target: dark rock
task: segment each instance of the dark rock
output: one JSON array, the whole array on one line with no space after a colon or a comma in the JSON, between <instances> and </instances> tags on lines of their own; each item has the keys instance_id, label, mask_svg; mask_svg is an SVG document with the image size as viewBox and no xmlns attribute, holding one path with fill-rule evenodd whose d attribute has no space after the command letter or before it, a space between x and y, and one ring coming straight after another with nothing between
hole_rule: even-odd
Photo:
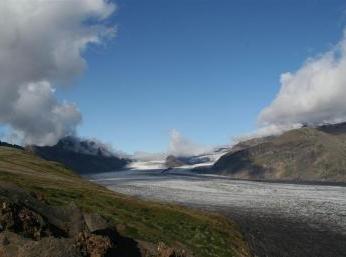
<instances>
[{"instance_id":1,"label":"dark rock","mask_svg":"<svg viewBox=\"0 0 346 257\"><path fill-rule=\"evenodd\" d=\"M169 155L166 159L165 166L166 164L166 167L170 168L179 167L187 164L185 163L178 158L172 155Z\"/></svg>"},{"instance_id":2,"label":"dark rock","mask_svg":"<svg viewBox=\"0 0 346 257\"><path fill-rule=\"evenodd\" d=\"M6 236L5 236L2 238L1 245L5 246L10 244L10 242Z\"/></svg>"},{"instance_id":3,"label":"dark rock","mask_svg":"<svg viewBox=\"0 0 346 257\"><path fill-rule=\"evenodd\" d=\"M169 155L166 159L166 160L165 164L167 168L171 168L180 167L186 165L192 165L206 163L211 161L209 157L207 156L202 155L198 156L190 156L186 157L184 156L179 156Z\"/></svg>"},{"instance_id":4,"label":"dark rock","mask_svg":"<svg viewBox=\"0 0 346 257\"><path fill-rule=\"evenodd\" d=\"M35 240L39 240L43 236L54 234L58 234L59 235L64 234L63 232L57 233L58 229L53 224L49 224L41 214L28 208L26 204L17 203L3 197L0 197L0 207L1 205L0 213L0 223L3 230L9 230L15 232L24 236Z\"/></svg>"},{"instance_id":5,"label":"dark rock","mask_svg":"<svg viewBox=\"0 0 346 257\"><path fill-rule=\"evenodd\" d=\"M141 252L136 241L130 238L125 237L119 234L114 226L100 215L92 213L84 213L73 203L67 206L61 207L52 207L32 196L32 194L28 193L14 185L0 182L0 223L4 231L0 232L0 256L23 257L114 257L142 257Z\"/></svg>"},{"instance_id":6,"label":"dark rock","mask_svg":"<svg viewBox=\"0 0 346 257\"><path fill-rule=\"evenodd\" d=\"M157 250L157 257L188 257L187 253L183 250L182 249L178 249L166 246L164 243L160 242L158 245Z\"/></svg>"},{"instance_id":7,"label":"dark rock","mask_svg":"<svg viewBox=\"0 0 346 257\"><path fill-rule=\"evenodd\" d=\"M110 227L111 225L102 217L98 214L92 213L84 213L83 216L84 220L88 230L92 233L99 230L104 230Z\"/></svg>"},{"instance_id":8,"label":"dark rock","mask_svg":"<svg viewBox=\"0 0 346 257\"><path fill-rule=\"evenodd\" d=\"M110 238L106 236L97 235L88 233L86 232L82 232L84 233L80 233L77 239L76 245L83 256L94 257L101 257L106 256L107 253L114 247Z\"/></svg>"},{"instance_id":9,"label":"dark rock","mask_svg":"<svg viewBox=\"0 0 346 257\"><path fill-rule=\"evenodd\" d=\"M61 238L47 237L37 241L27 238L21 236L13 232L7 231L0 233L0 242L7 242L0 245L0 256L23 257L83 257L76 246L74 240L67 238Z\"/></svg>"}]
</instances>

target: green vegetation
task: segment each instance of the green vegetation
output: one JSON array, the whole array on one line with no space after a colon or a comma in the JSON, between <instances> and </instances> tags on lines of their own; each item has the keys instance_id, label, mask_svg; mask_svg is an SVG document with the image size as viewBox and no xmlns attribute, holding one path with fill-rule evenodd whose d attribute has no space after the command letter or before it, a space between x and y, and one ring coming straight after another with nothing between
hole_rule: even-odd
<instances>
[{"instance_id":1,"label":"green vegetation","mask_svg":"<svg viewBox=\"0 0 346 257\"><path fill-rule=\"evenodd\" d=\"M113 192L83 179L61 165L53 162L48 162L26 151L4 147L0 147L0 180L12 182L29 191L41 194L50 205L65 205L73 201L85 211L96 212L112 220L121 234L137 239L155 243L163 242L171 246L177 246L185 248L199 257L213 257L250 256L247 246L238 230L236 225L217 215L206 214L179 206L167 205L140 200Z\"/></svg>"}]
</instances>

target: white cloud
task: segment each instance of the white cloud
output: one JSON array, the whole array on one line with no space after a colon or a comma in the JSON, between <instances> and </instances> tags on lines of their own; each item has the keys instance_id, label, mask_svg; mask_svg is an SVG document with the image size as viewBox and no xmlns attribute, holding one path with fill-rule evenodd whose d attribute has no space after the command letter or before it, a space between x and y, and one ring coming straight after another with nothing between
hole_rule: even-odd
<instances>
[{"instance_id":1,"label":"white cloud","mask_svg":"<svg viewBox=\"0 0 346 257\"><path fill-rule=\"evenodd\" d=\"M185 157L186 156L193 156L203 154L211 150L213 148L199 144L198 144L182 136L177 130L173 129L171 132L170 136L170 140L168 150L168 154L171 154L175 156Z\"/></svg>"},{"instance_id":2,"label":"white cloud","mask_svg":"<svg viewBox=\"0 0 346 257\"><path fill-rule=\"evenodd\" d=\"M157 161L164 160L167 156L167 154L163 152L153 153L142 151L136 151L132 156L133 159L145 162L146 161Z\"/></svg>"},{"instance_id":3,"label":"white cloud","mask_svg":"<svg viewBox=\"0 0 346 257\"><path fill-rule=\"evenodd\" d=\"M72 134L81 120L81 115L74 104L61 102L55 98L55 86L64 84L78 75L85 69L86 62L82 55L87 46L92 43L101 43L104 38L114 35L114 28L110 28L104 25L103 20L110 16L115 9L115 5L106 0L1 0L0 7L0 123L10 126L15 134L20 135L24 143L44 145L56 143L61 137Z\"/></svg>"},{"instance_id":4,"label":"white cloud","mask_svg":"<svg viewBox=\"0 0 346 257\"><path fill-rule=\"evenodd\" d=\"M273 102L260 113L258 121L262 130L269 128L281 128L281 130L286 130L299 124L304 124L317 125L323 123L334 123L346 120L346 33L344 38L331 50L314 58L308 59L300 69L293 73L288 72L281 75L281 89Z\"/></svg>"},{"instance_id":5,"label":"white cloud","mask_svg":"<svg viewBox=\"0 0 346 257\"><path fill-rule=\"evenodd\" d=\"M297 129L302 127L302 124L297 123L295 124L289 124L279 125L273 124L258 128L256 131L251 133L245 134L238 136L232 138L231 142L231 146L233 146L238 143L241 142L257 138L261 138L271 136L277 136L289 130Z\"/></svg>"},{"instance_id":6,"label":"white cloud","mask_svg":"<svg viewBox=\"0 0 346 257\"><path fill-rule=\"evenodd\" d=\"M49 82L44 81L42 82L37 82L24 85L18 89L18 97L12 106L13 114L8 117L7 122L10 123L13 128L21 131L21 128L25 128L24 132L25 143L30 144L44 145L46 144L51 145L56 143L57 139L69 134L73 134L75 128L81 120L81 116L75 105L67 103L60 103L54 98L54 93Z\"/></svg>"},{"instance_id":7,"label":"white cloud","mask_svg":"<svg viewBox=\"0 0 346 257\"><path fill-rule=\"evenodd\" d=\"M152 161L161 161L161 162L165 160L167 156L172 155L179 157L190 157L199 155L207 153L213 150L213 148L208 146L202 145L194 142L186 138L179 133L176 129L172 129L170 133L169 141L167 149L165 151L153 153L142 151L138 151L133 154L132 158L136 160L145 162Z\"/></svg>"}]
</instances>

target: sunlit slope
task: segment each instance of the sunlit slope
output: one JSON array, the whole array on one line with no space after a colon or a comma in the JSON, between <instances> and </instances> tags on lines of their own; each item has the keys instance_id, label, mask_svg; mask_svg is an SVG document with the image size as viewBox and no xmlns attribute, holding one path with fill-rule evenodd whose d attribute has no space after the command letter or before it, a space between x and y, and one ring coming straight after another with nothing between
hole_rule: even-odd
<instances>
[{"instance_id":1,"label":"sunlit slope","mask_svg":"<svg viewBox=\"0 0 346 257\"><path fill-rule=\"evenodd\" d=\"M2 181L12 182L29 191L42 194L48 203L52 205L65 205L73 201L85 211L96 212L112 220L121 234L136 239L156 243L163 241L168 245L182 247L193 252L195 256L206 257L213 256L217 257L244 256L249 256L247 246L238 230L237 226L227 221L221 217L202 213L171 205L165 205L143 201L112 192L102 187L87 181L81 178L59 164L41 159L30 153L16 149L4 147L0 147L0 177Z\"/></svg>"},{"instance_id":2,"label":"sunlit slope","mask_svg":"<svg viewBox=\"0 0 346 257\"><path fill-rule=\"evenodd\" d=\"M239 178L262 179L300 180L311 181L325 181L346 182L346 141L345 124L339 124L314 128L306 127L299 129L289 131L280 136L269 139L265 142L247 147L238 151L231 152L221 157L214 165L214 169L219 173Z\"/></svg>"}]
</instances>

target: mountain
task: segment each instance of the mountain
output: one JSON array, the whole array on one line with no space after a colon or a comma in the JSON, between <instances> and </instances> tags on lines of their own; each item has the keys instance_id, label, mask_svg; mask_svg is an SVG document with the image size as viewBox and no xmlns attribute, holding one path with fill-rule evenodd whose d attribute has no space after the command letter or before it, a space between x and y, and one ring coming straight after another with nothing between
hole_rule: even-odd
<instances>
[{"instance_id":1,"label":"mountain","mask_svg":"<svg viewBox=\"0 0 346 257\"><path fill-rule=\"evenodd\" d=\"M235 178L252 179L284 180L307 181L323 181L346 182L346 123L326 125L316 127L304 127L286 132L280 136L270 137L249 142L243 142L237 145L226 154L221 157L212 167L212 171L223 175L227 175Z\"/></svg>"},{"instance_id":2,"label":"mountain","mask_svg":"<svg viewBox=\"0 0 346 257\"><path fill-rule=\"evenodd\" d=\"M18 145L12 144L10 144L6 142L0 141L0 146L2 146L12 148L23 150L24 148Z\"/></svg>"},{"instance_id":3,"label":"mountain","mask_svg":"<svg viewBox=\"0 0 346 257\"><path fill-rule=\"evenodd\" d=\"M166 167L171 168L173 168L188 165L194 165L207 163L211 162L211 158L210 160L209 156L204 155L192 156L187 157L170 155L166 157L165 163Z\"/></svg>"},{"instance_id":4,"label":"mountain","mask_svg":"<svg viewBox=\"0 0 346 257\"><path fill-rule=\"evenodd\" d=\"M217 215L207 214L179 206L156 203L141 200L113 192L103 187L83 179L59 163L47 161L30 152L16 148L0 146L0 256L23 257L163 257L190 257L194 256L203 257L245 257L250 256L247 244L240 233L236 224Z\"/></svg>"},{"instance_id":5,"label":"mountain","mask_svg":"<svg viewBox=\"0 0 346 257\"><path fill-rule=\"evenodd\" d=\"M126 158L117 156L113 153L105 146L94 141L90 140L83 140L73 137L67 137L60 140L56 145L51 147L49 146L42 147L36 146L30 146L26 148L46 160L58 162L63 164L67 167L78 172L79 174L98 173L113 171L124 169L126 165L130 163L130 160Z\"/></svg>"},{"instance_id":6,"label":"mountain","mask_svg":"<svg viewBox=\"0 0 346 257\"><path fill-rule=\"evenodd\" d=\"M165 164L167 168L173 168L183 166L187 164L187 163L182 160L178 157L171 155L170 155L166 157Z\"/></svg>"}]
</instances>

